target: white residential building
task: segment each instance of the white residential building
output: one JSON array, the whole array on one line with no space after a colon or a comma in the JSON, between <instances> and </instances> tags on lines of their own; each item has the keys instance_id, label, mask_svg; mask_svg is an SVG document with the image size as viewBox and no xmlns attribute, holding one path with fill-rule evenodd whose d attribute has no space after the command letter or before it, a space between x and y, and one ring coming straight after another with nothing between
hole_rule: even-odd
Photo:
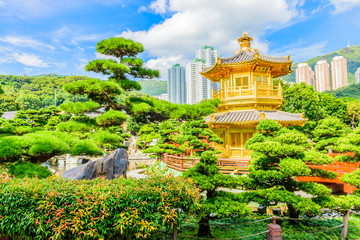
<instances>
[{"instance_id":1,"label":"white residential building","mask_svg":"<svg viewBox=\"0 0 360 240\"><path fill-rule=\"evenodd\" d=\"M329 65L326 60L319 60L315 66L315 73L316 87L316 91L321 92L328 91L332 90L330 88L330 70Z\"/></svg>"},{"instance_id":2,"label":"white residential building","mask_svg":"<svg viewBox=\"0 0 360 240\"><path fill-rule=\"evenodd\" d=\"M193 62L186 64L187 98L187 104L195 104L199 102L204 99L208 99L212 98L212 88L215 92L220 89L219 83L213 83L209 80L203 77L200 73L203 67L209 67L214 65L218 57L220 57L220 52L212 47L205 46L200 49L196 51L196 57Z\"/></svg>"},{"instance_id":3,"label":"white residential building","mask_svg":"<svg viewBox=\"0 0 360 240\"><path fill-rule=\"evenodd\" d=\"M315 87L315 76L314 71L311 70L310 66L306 63L299 63L295 71L296 75L296 83L300 84L298 83L304 82L308 85L311 85Z\"/></svg>"},{"instance_id":4,"label":"white residential building","mask_svg":"<svg viewBox=\"0 0 360 240\"><path fill-rule=\"evenodd\" d=\"M168 101L168 94L162 94L160 95L154 96L152 97L156 98L160 100L163 100Z\"/></svg>"},{"instance_id":5,"label":"white residential building","mask_svg":"<svg viewBox=\"0 0 360 240\"><path fill-rule=\"evenodd\" d=\"M331 70L332 86L332 90L335 90L342 87L348 86L347 66L347 62L345 58L342 57L344 56L335 56L331 62Z\"/></svg>"},{"instance_id":6,"label":"white residential building","mask_svg":"<svg viewBox=\"0 0 360 240\"><path fill-rule=\"evenodd\" d=\"M360 67L356 70L355 75L355 84L356 84L360 83Z\"/></svg>"}]
</instances>

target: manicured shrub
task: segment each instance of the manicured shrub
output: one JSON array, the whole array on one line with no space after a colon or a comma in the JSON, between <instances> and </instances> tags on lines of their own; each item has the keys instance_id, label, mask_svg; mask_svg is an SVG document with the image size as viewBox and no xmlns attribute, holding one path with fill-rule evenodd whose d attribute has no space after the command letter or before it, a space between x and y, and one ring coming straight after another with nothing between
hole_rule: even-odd
<instances>
[{"instance_id":1,"label":"manicured shrub","mask_svg":"<svg viewBox=\"0 0 360 240\"><path fill-rule=\"evenodd\" d=\"M115 149L123 145L124 138L123 140L118 134L112 133L108 131L99 131L97 132L96 132L91 136L94 142L98 145L109 150Z\"/></svg>"},{"instance_id":2,"label":"manicured shrub","mask_svg":"<svg viewBox=\"0 0 360 240\"><path fill-rule=\"evenodd\" d=\"M127 118L126 114L120 111L117 111L111 110L107 112L96 117L96 121L97 125L102 126L100 127L118 126L122 125L125 121Z\"/></svg>"},{"instance_id":3,"label":"manicured shrub","mask_svg":"<svg viewBox=\"0 0 360 240\"><path fill-rule=\"evenodd\" d=\"M78 141L71 150L71 156L82 155L96 156L104 154L103 153L103 151L98 147L90 140L80 140L82 141Z\"/></svg>"},{"instance_id":4,"label":"manicured shrub","mask_svg":"<svg viewBox=\"0 0 360 240\"><path fill-rule=\"evenodd\" d=\"M28 162L18 162L18 163L11 165L9 169L9 172L16 177L21 178L27 177L25 176L32 177L45 178L51 176L52 174L48 168L43 166L38 165L40 164L35 164Z\"/></svg>"},{"instance_id":5,"label":"manicured shrub","mask_svg":"<svg viewBox=\"0 0 360 240\"><path fill-rule=\"evenodd\" d=\"M61 123L56 126L57 130L61 131L70 132L86 132L90 130L90 127L84 123L82 123L74 121L69 121Z\"/></svg>"},{"instance_id":6,"label":"manicured shrub","mask_svg":"<svg viewBox=\"0 0 360 240\"><path fill-rule=\"evenodd\" d=\"M17 239L52 239L56 240L63 239L69 240L80 239L159 239L159 231L171 232L173 225L178 225L192 213L197 207L199 194L197 189L195 189L191 180L172 176L156 175L143 179L126 179L120 178L112 180L99 179L74 181L60 178L34 179L27 178L23 179L11 179L3 173L0 177L0 235L5 235Z\"/></svg>"}]
</instances>

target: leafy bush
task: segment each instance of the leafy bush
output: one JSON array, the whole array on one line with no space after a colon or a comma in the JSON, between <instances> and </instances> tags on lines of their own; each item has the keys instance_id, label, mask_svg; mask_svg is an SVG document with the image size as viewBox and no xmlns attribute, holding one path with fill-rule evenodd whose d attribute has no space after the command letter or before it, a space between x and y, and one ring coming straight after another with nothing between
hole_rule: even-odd
<instances>
[{"instance_id":1,"label":"leafy bush","mask_svg":"<svg viewBox=\"0 0 360 240\"><path fill-rule=\"evenodd\" d=\"M109 150L115 149L123 145L124 138L123 140L118 134L112 133L108 131L99 131L92 134L92 138L95 143L100 146Z\"/></svg>"},{"instance_id":2,"label":"leafy bush","mask_svg":"<svg viewBox=\"0 0 360 240\"><path fill-rule=\"evenodd\" d=\"M354 158L350 156L346 155L337 155L336 157L335 155L335 160L339 161L340 162L357 162L357 159Z\"/></svg>"},{"instance_id":3,"label":"leafy bush","mask_svg":"<svg viewBox=\"0 0 360 240\"><path fill-rule=\"evenodd\" d=\"M198 191L190 180L178 177L158 175L142 179L126 179L120 178L112 180L99 179L75 181L57 178L37 179L9 179L4 173L0 178L0 235L6 235L16 239L68 239L159 239L160 231L170 232L173 225L178 225L192 213L198 206L197 200L199 196Z\"/></svg>"},{"instance_id":4,"label":"leafy bush","mask_svg":"<svg viewBox=\"0 0 360 240\"><path fill-rule=\"evenodd\" d=\"M90 130L90 127L84 123L82 123L74 121L69 121L61 123L56 126L57 130L61 131L70 132L86 132Z\"/></svg>"},{"instance_id":5,"label":"leafy bush","mask_svg":"<svg viewBox=\"0 0 360 240\"><path fill-rule=\"evenodd\" d=\"M102 126L100 127L118 126L122 125L125 121L127 118L126 114L120 111L117 111L111 110L107 112L96 117L96 121L97 125Z\"/></svg>"},{"instance_id":6,"label":"leafy bush","mask_svg":"<svg viewBox=\"0 0 360 240\"><path fill-rule=\"evenodd\" d=\"M104 154L103 153L103 151L98 147L90 140L82 140L78 142L77 142L71 150L71 156L82 155L96 156Z\"/></svg>"},{"instance_id":7,"label":"leafy bush","mask_svg":"<svg viewBox=\"0 0 360 240\"><path fill-rule=\"evenodd\" d=\"M91 101L87 101L89 102L81 102L71 103L73 102L64 103L59 106L60 108L61 109L69 113L76 114L81 114L87 112L91 112L99 108L100 106L97 102Z\"/></svg>"},{"instance_id":8,"label":"leafy bush","mask_svg":"<svg viewBox=\"0 0 360 240\"><path fill-rule=\"evenodd\" d=\"M11 174L18 178L31 177L45 178L51 176L52 174L48 168L46 167L40 166L39 164L35 164L28 162L19 162L10 166L9 171Z\"/></svg>"}]
</instances>

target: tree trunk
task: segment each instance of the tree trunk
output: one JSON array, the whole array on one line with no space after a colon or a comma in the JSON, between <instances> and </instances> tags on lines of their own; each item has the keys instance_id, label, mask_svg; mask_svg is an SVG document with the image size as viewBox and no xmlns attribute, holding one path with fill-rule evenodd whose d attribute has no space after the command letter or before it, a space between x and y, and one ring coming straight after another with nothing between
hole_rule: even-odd
<instances>
[{"instance_id":1,"label":"tree trunk","mask_svg":"<svg viewBox=\"0 0 360 240\"><path fill-rule=\"evenodd\" d=\"M291 203L287 203L288 208L289 212L289 217L292 218L299 218L300 212L296 210L295 209Z\"/></svg>"},{"instance_id":2,"label":"tree trunk","mask_svg":"<svg viewBox=\"0 0 360 240\"><path fill-rule=\"evenodd\" d=\"M202 217L198 223L199 224L198 235L200 237L211 237L211 234L209 222L209 215L205 215L207 216Z\"/></svg>"}]
</instances>

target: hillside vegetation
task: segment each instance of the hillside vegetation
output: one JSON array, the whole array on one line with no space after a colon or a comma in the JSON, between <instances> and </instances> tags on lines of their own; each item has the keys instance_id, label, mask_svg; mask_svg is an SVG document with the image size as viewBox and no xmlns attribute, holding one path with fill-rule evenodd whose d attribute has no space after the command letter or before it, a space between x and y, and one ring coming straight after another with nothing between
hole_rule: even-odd
<instances>
[{"instance_id":1,"label":"hillside vegetation","mask_svg":"<svg viewBox=\"0 0 360 240\"><path fill-rule=\"evenodd\" d=\"M355 46L346 47L322 56L318 56L303 62L310 64L309 65L312 69L314 71L317 61L324 59L330 64L330 63L335 56L343 56L347 59L348 75L349 84L354 84L355 82L355 78L354 74L356 70L356 69L360 67L360 46L358 45L353 45ZM291 74L292 75L282 77L285 81L295 82L295 71ZM295 63L292 67L294 71L299 63Z\"/></svg>"},{"instance_id":2,"label":"hillside vegetation","mask_svg":"<svg viewBox=\"0 0 360 240\"><path fill-rule=\"evenodd\" d=\"M360 100L360 84L353 84L346 87L340 88L336 90L332 91L329 91L329 93L330 93L337 98L350 98Z\"/></svg>"},{"instance_id":3,"label":"hillside vegetation","mask_svg":"<svg viewBox=\"0 0 360 240\"><path fill-rule=\"evenodd\" d=\"M48 75L34 76L22 76L4 75L0 75L0 83L4 90L5 94L0 96L0 109L3 111L12 111L24 109L38 109L53 105L55 102L55 87L56 89L56 101L58 105L66 101L85 101L85 98L80 96L74 96L71 94L64 91L63 86L68 83L84 79L88 79L88 77L82 76L61 76L54 74L46 74Z\"/></svg>"},{"instance_id":4,"label":"hillside vegetation","mask_svg":"<svg viewBox=\"0 0 360 240\"><path fill-rule=\"evenodd\" d=\"M46 108L47 107L55 104L55 87L56 89L56 103L59 105L65 102L72 102L85 101L85 96L75 96L63 90L63 85L76 81L90 79L89 77L83 76L65 76L53 74L41 74L43 75L31 76L0 75L0 84L6 94L0 96L0 109L3 111L12 111L21 110ZM139 80L138 82L142 88L139 92L153 96L159 95L167 92L167 81L145 80Z\"/></svg>"},{"instance_id":5,"label":"hillside vegetation","mask_svg":"<svg viewBox=\"0 0 360 240\"><path fill-rule=\"evenodd\" d=\"M141 85L142 89L140 91L141 93L148 94L151 96L155 96L167 93L167 81L155 80L138 80L137 82Z\"/></svg>"}]
</instances>

